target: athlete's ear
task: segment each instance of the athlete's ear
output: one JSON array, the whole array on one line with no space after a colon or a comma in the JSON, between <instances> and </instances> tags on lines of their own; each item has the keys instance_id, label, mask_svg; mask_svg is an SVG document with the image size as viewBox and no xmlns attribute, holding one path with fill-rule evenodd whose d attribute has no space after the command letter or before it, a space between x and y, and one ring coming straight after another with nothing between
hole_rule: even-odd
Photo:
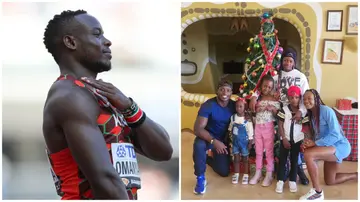
<instances>
[{"instance_id":1,"label":"athlete's ear","mask_svg":"<svg viewBox=\"0 0 360 202\"><path fill-rule=\"evenodd\" d=\"M76 50L77 45L75 37L69 35L65 35L63 38L63 42L66 47L72 50Z\"/></svg>"}]
</instances>

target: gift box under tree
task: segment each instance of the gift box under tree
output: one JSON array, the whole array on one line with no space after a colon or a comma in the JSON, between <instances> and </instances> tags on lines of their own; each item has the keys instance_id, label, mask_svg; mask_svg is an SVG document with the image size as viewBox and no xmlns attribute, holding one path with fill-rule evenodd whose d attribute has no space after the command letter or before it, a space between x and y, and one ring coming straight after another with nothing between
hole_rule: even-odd
<instances>
[{"instance_id":1,"label":"gift box under tree","mask_svg":"<svg viewBox=\"0 0 360 202\"><path fill-rule=\"evenodd\" d=\"M348 139L351 145L351 151L350 155L344 160L351 161L358 161L358 113L357 109L347 110L340 110L336 108L334 108L335 113L340 124L344 132L345 137Z\"/></svg>"}]
</instances>

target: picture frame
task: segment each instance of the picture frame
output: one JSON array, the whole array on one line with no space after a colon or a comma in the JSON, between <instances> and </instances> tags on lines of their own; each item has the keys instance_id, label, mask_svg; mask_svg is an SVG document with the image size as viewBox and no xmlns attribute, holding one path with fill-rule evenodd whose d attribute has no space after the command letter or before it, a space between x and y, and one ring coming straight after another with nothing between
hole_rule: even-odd
<instances>
[{"instance_id":1,"label":"picture frame","mask_svg":"<svg viewBox=\"0 0 360 202\"><path fill-rule=\"evenodd\" d=\"M327 13L327 18L326 31L331 32L341 32L342 30L343 12L342 10L328 10Z\"/></svg>"},{"instance_id":2,"label":"picture frame","mask_svg":"<svg viewBox=\"0 0 360 202\"><path fill-rule=\"evenodd\" d=\"M356 5L348 5L347 8L347 12L346 29L346 34L349 35L358 35L358 6Z\"/></svg>"},{"instance_id":3,"label":"picture frame","mask_svg":"<svg viewBox=\"0 0 360 202\"><path fill-rule=\"evenodd\" d=\"M344 47L344 42L343 40L329 39L324 39L323 45L322 62L322 63L327 64L338 64L338 65L342 64L343 53Z\"/></svg>"}]
</instances>

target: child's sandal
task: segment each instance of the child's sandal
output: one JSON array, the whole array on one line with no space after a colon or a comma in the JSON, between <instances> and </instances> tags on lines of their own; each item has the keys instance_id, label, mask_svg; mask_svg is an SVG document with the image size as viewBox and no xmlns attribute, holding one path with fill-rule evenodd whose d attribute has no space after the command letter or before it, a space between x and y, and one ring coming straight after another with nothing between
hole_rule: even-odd
<instances>
[{"instance_id":1,"label":"child's sandal","mask_svg":"<svg viewBox=\"0 0 360 202\"><path fill-rule=\"evenodd\" d=\"M235 175L235 173L232 177L232 183L234 184L238 184L238 181L239 175Z\"/></svg>"},{"instance_id":2,"label":"child's sandal","mask_svg":"<svg viewBox=\"0 0 360 202\"><path fill-rule=\"evenodd\" d=\"M248 175L244 175L242 179L242 184L248 184L249 180L249 176Z\"/></svg>"}]
</instances>

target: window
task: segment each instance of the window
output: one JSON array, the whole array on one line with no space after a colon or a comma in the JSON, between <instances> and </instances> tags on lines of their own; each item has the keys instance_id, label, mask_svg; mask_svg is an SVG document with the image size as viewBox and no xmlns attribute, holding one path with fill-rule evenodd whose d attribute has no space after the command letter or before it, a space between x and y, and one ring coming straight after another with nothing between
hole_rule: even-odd
<instances>
[{"instance_id":1,"label":"window","mask_svg":"<svg viewBox=\"0 0 360 202\"><path fill-rule=\"evenodd\" d=\"M188 76L195 75L197 71L197 67L196 63L192 62L187 61L189 60L185 60L181 62L181 75L184 76Z\"/></svg>"}]
</instances>

